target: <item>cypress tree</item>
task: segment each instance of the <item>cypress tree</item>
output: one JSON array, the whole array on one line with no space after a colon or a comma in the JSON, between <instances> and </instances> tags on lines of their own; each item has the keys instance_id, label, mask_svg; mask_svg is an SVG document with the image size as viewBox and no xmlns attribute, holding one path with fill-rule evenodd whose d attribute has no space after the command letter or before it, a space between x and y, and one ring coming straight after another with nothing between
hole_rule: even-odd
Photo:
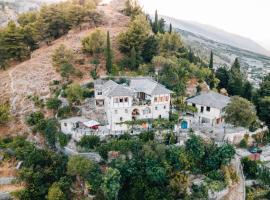
<instances>
[{"instance_id":1,"label":"cypress tree","mask_svg":"<svg viewBox=\"0 0 270 200\"><path fill-rule=\"evenodd\" d=\"M209 67L212 71L214 67L213 64L213 52L211 50L210 57Z\"/></svg>"},{"instance_id":2,"label":"cypress tree","mask_svg":"<svg viewBox=\"0 0 270 200\"><path fill-rule=\"evenodd\" d=\"M131 51L130 63L132 71L133 70L135 70L137 65L136 56L136 51L134 47L133 47Z\"/></svg>"},{"instance_id":3,"label":"cypress tree","mask_svg":"<svg viewBox=\"0 0 270 200\"><path fill-rule=\"evenodd\" d=\"M172 24L170 22L169 28L169 32L171 35L172 31Z\"/></svg>"},{"instance_id":4,"label":"cypress tree","mask_svg":"<svg viewBox=\"0 0 270 200\"><path fill-rule=\"evenodd\" d=\"M158 32L159 23L157 9L155 12L155 20L153 26L153 31L156 35Z\"/></svg>"},{"instance_id":5,"label":"cypress tree","mask_svg":"<svg viewBox=\"0 0 270 200\"><path fill-rule=\"evenodd\" d=\"M107 32L107 45L105 50L106 62L106 68L108 73L111 73L112 71L112 53L110 39L110 34L108 30Z\"/></svg>"}]
</instances>

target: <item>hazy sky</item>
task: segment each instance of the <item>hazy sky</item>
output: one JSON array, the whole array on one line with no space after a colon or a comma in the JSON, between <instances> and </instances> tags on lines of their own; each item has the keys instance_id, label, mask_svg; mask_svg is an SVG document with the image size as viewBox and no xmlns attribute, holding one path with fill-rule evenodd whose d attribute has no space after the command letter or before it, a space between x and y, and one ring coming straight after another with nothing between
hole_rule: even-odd
<instances>
[{"instance_id":1,"label":"hazy sky","mask_svg":"<svg viewBox=\"0 0 270 200\"><path fill-rule=\"evenodd\" d=\"M156 8L160 14L180 19L194 21L214 26L233 33L253 39L269 50L270 50L270 0L139 0L145 11L151 14L153 14Z\"/></svg>"}]
</instances>

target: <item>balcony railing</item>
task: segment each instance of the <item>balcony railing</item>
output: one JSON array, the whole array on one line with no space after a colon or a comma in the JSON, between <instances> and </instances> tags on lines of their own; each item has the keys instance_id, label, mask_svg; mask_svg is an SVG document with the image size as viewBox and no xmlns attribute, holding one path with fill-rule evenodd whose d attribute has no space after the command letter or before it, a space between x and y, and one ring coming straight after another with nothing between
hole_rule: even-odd
<instances>
[{"instance_id":1,"label":"balcony railing","mask_svg":"<svg viewBox=\"0 0 270 200\"><path fill-rule=\"evenodd\" d=\"M144 105L150 106L151 104L151 100L142 100L137 99L133 100L133 101L132 105L135 106L146 106Z\"/></svg>"}]
</instances>

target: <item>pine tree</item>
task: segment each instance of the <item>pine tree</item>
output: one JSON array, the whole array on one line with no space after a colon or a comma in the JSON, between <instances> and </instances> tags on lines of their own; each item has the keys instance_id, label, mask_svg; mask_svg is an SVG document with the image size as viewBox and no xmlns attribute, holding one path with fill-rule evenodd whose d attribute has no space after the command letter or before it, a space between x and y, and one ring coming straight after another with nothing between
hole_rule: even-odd
<instances>
[{"instance_id":1,"label":"pine tree","mask_svg":"<svg viewBox=\"0 0 270 200\"><path fill-rule=\"evenodd\" d=\"M155 20L153 26L153 31L156 35L158 33L159 25L158 14L156 9L155 14Z\"/></svg>"},{"instance_id":2,"label":"pine tree","mask_svg":"<svg viewBox=\"0 0 270 200\"><path fill-rule=\"evenodd\" d=\"M228 91L230 95L237 95L242 96L243 92L243 88L245 79L242 73L241 74L240 65L238 58L236 58L234 63L231 68L230 73L230 77L228 83Z\"/></svg>"},{"instance_id":3,"label":"pine tree","mask_svg":"<svg viewBox=\"0 0 270 200\"><path fill-rule=\"evenodd\" d=\"M213 52L211 50L210 57L209 67L212 71L214 67L213 64Z\"/></svg>"},{"instance_id":4,"label":"pine tree","mask_svg":"<svg viewBox=\"0 0 270 200\"><path fill-rule=\"evenodd\" d=\"M136 51L134 47L133 47L131 51L131 55L130 60L131 69L134 70L137 68L137 60L136 62L137 59L136 58L137 54L136 56Z\"/></svg>"},{"instance_id":5,"label":"pine tree","mask_svg":"<svg viewBox=\"0 0 270 200\"><path fill-rule=\"evenodd\" d=\"M169 32L171 35L172 31L172 24L170 22L169 28Z\"/></svg>"},{"instance_id":6,"label":"pine tree","mask_svg":"<svg viewBox=\"0 0 270 200\"><path fill-rule=\"evenodd\" d=\"M112 71L112 64L113 66L112 61L112 53L110 39L110 34L108 30L107 35L107 45L105 50L106 62L106 68L108 73L111 73Z\"/></svg>"}]
</instances>

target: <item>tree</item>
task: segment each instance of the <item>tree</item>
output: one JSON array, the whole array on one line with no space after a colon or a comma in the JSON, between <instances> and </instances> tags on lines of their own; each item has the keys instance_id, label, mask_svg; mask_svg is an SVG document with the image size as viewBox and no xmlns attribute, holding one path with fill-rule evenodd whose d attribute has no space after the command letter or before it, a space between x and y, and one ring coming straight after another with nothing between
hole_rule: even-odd
<instances>
[{"instance_id":1,"label":"tree","mask_svg":"<svg viewBox=\"0 0 270 200\"><path fill-rule=\"evenodd\" d=\"M65 93L70 104L71 103L80 102L83 98L83 90L80 85L76 84L72 84L70 85L69 85L65 91Z\"/></svg>"},{"instance_id":2,"label":"tree","mask_svg":"<svg viewBox=\"0 0 270 200\"><path fill-rule=\"evenodd\" d=\"M142 54L142 58L143 58L145 62L151 62L154 56L156 56L158 53L158 42L155 36L150 36L145 42L144 46L143 47Z\"/></svg>"},{"instance_id":3,"label":"tree","mask_svg":"<svg viewBox=\"0 0 270 200\"><path fill-rule=\"evenodd\" d=\"M159 51L162 55L167 56L171 56L180 54L179 53L179 49L184 46L183 45L181 38L179 34L174 32L170 34L171 33L166 32L166 33L158 35L159 39Z\"/></svg>"},{"instance_id":4,"label":"tree","mask_svg":"<svg viewBox=\"0 0 270 200\"><path fill-rule=\"evenodd\" d=\"M136 70L138 66L137 63L137 56L135 48L133 47L131 51L130 62L130 66L132 70Z\"/></svg>"},{"instance_id":5,"label":"tree","mask_svg":"<svg viewBox=\"0 0 270 200\"><path fill-rule=\"evenodd\" d=\"M110 34L108 30L107 35L107 45L105 50L106 62L106 67L107 71L109 74L112 73L113 64L112 61L112 52L110 40Z\"/></svg>"},{"instance_id":6,"label":"tree","mask_svg":"<svg viewBox=\"0 0 270 200\"><path fill-rule=\"evenodd\" d=\"M139 53L143 50L143 46L144 46L151 33L151 28L148 22L145 17L146 16L140 15L139 15L135 17L133 21L131 21L129 25L128 30L119 34L118 39L119 43L119 47L122 53L129 55L133 47L135 48L136 52L140 52Z\"/></svg>"},{"instance_id":7,"label":"tree","mask_svg":"<svg viewBox=\"0 0 270 200\"><path fill-rule=\"evenodd\" d=\"M247 80L244 84L243 89L242 97L248 99L250 101L252 100L253 94L253 88L252 84L248 81Z\"/></svg>"},{"instance_id":8,"label":"tree","mask_svg":"<svg viewBox=\"0 0 270 200\"><path fill-rule=\"evenodd\" d=\"M230 103L226 106L224 110L225 112L224 119L225 117L225 122L233 125L237 127L238 126L249 128L253 122L257 121L256 111L254 106L252 103L245 99L241 97L235 96L236 97L232 97Z\"/></svg>"},{"instance_id":9,"label":"tree","mask_svg":"<svg viewBox=\"0 0 270 200\"><path fill-rule=\"evenodd\" d=\"M184 198L187 196L187 190L190 183L189 177L188 174L183 173L179 172L176 172L173 177L170 181L170 187L173 191L174 192L177 199L178 199L179 195L180 196Z\"/></svg>"},{"instance_id":10,"label":"tree","mask_svg":"<svg viewBox=\"0 0 270 200\"><path fill-rule=\"evenodd\" d=\"M47 99L46 103L46 107L49 109L56 110L54 111L58 110L62 103L61 100L60 100L56 98L51 98Z\"/></svg>"},{"instance_id":11,"label":"tree","mask_svg":"<svg viewBox=\"0 0 270 200\"><path fill-rule=\"evenodd\" d=\"M212 70L214 70L213 59L213 52L211 49L210 57L209 68Z\"/></svg>"},{"instance_id":12,"label":"tree","mask_svg":"<svg viewBox=\"0 0 270 200\"><path fill-rule=\"evenodd\" d=\"M259 99L258 105L257 107L258 111L258 115L261 120L265 122L268 127L270 127L270 114L269 116L270 110L270 96L266 96L264 97Z\"/></svg>"},{"instance_id":13,"label":"tree","mask_svg":"<svg viewBox=\"0 0 270 200\"><path fill-rule=\"evenodd\" d=\"M191 138L187 140L185 146L186 144L186 150L189 154L192 157L190 158L196 162L196 163L200 163L205 153L204 148L204 143L202 139L202 138L193 134L189 137Z\"/></svg>"},{"instance_id":14,"label":"tree","mask_svg":"<svg viewBox=\"0 0 270 200\"><path fill-rule=\"evenodd\" d=\"M83 50L87 53L94 54L98 54L104 51L104 50L106 46L106 35L104 31L98 28L97 28L89 34L89 35L84 38L83 38L82 42Z\"/></svg>"},{"instance_id":15,"label":"tree","mask_svg":"<svg viewBox=\"0 0 270 200\"><path fill-rule=\"evenodd\" d=\"M142 14L142 10L140 6L137 2L136 0L126 0L125 5L125 7L123 11L125 15L130 16L133 18L137 16L138 15Z\"/></svg>"},{"instance_id":16,"label":"tree","mask_svg":"<svg viewBox=\"0 0 270 200\"><path fill-rule=\"evenodd\" d=\"M100 144L100 140L99 136L83 136L79 142L76 144L79 145L81 147L83 147L87 149L92 149L96 147Z\"/></svg>"},{"instance_id":17,"label":"tree","mask_svg":"<svg viewBox=\"0 0 270 200\"><path fill-rule=\"evenodd\" d=\"M268 74L268 75L264 77L260 85L260 87L257 91L254 100L256 104L258 114L259 118L267 124L267 126L270 126L269 110L270 100L270 74Z\"/></svg>"},{"instance_id":18,"label":"tree","mask_svg":"<svg viewBox=\"0 0 270 200\"><path fill-rule=\"evenodd\" d=\"M66 199L65 195L61 189L58 185L58 184L55 183L49 188L48 195L47 199L50 200L66 200Z\"/></svg>"},{"instance_id":19,"label":"tree","mask_svg":"<svg viewBox=\"0 0 270 200\"><path fill-rule=\"evenodd\" d=\"M118 193L120 189L120 182L121 176L120 172L116 169L110 168L108 168L102 180L101 188L106 198L106 199L111 200L116 200L118 196Z\"/></svg>"},{"instance_id":20,"label":"tree","mask_svg":"<svg viewBox=\"0 0 270 200\"><path fill-rule=\"evenodd\" d=\"M170 22L169 28L169 32L171 35L172 31L172 24Z\"/></svg>"},{"instance_id":21,"label":"tree","mask_svg":"<svg viewBox=\"0 0 270 200\"><path fill-rule=\"evenodd\" d=\"M158 25L159 22L157 10L155 12L155 19L153 24L153 28L152 29L155 34L157 34L159 30L159 23Z\"/></svg>"},{"instance_id":22,"label":"tree","mask_svg":"<svg viewBox=\"0 0 270 200\"><path fill-rule=\"evenodd\" d=\"M226 69L228 68L225 67L221 67L217 69L215 75L216 73L216 78L220 80L219 85L218 83L218 88L220 89L224 88L227 89L228 87L228 85L229 79L231 75L230 76L230 71Z\"/></svg>"},{"instance_id":23,"label":"tree","mask_svg":"<svg viewBox=\"0 0 270 200\"><path fill-rule=\"evenodd\" d=\"M75 69L72 64L68 63L65 63L61 65L60 69L60 73L62 77L69 79L70 75L74 74L76 70Z\"/></svg>"},{"instance_id":24,"label":"tree","mask_svg":"<svg viewBox=\"0 0 270 200\"><path fill-rule=\"evenodd\" d=\"M60 71L62 66L65 64L70 64L74 63L75 57L75 56L72 50L67 48L65 45L61 44L57 49L55 49L52 55L52 60L53 66L57 69L55 70Z\"/></svg>"},{"instance_id":25,"label":"tree","mask_svg":"<svg viewBox=\"0 0 270 200\"><path fill-rule=\"evenodd\" d=\"M94 163L88 159L81 156L71 156L67 164L67 173L72 176L78 176L82 178L86 178L90 175L89 174L93 168L94 167Z\"/></svg>"},{"instance_id":26,"label":"tree","mask_svg":"<svg viewBox=\"0 0 270 200\"><path fill-rule=\"evenodd\" d=\"M5 104L0 104L0 124L4 124L8 122L11 118L10 112L10 108L9 105Z\"/></svg>"},{"instance_id":27,"label":"tree","mask_svg":"<svg viewBox=\"0 0 270 200\"><path fill-rule=\"evenodd\" d=\"M244 82L245 80L243 75L240 69L240 64L238 58L236 58L234 63L231 68L230 73L230 75L228 83L228 89L227 89L230 95L237 95L241 96L243 93L243 88Z\"/></svg>"}]
</instances>

